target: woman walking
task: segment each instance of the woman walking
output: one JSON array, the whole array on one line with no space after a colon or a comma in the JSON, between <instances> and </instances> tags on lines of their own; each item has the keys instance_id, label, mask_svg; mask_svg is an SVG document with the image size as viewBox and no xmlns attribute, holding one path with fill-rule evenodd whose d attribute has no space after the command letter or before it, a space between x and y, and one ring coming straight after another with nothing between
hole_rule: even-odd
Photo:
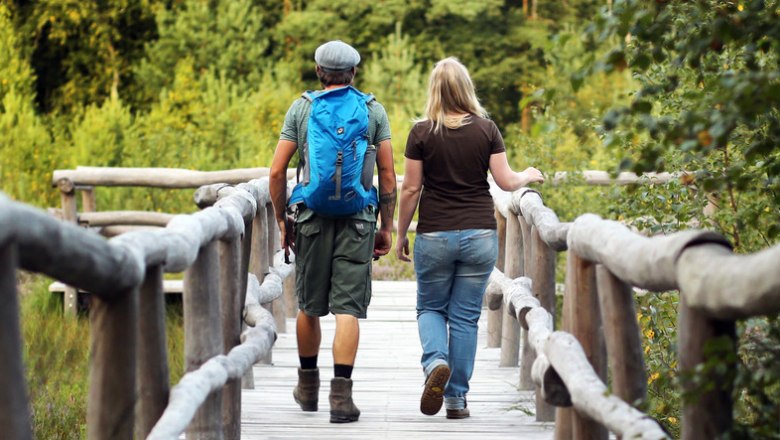
<instances>
[{"instance_id":1,"label":"woman walking","mask_svg":"<svg viewBox=\"0 0 780 440\"><path fill-rule=\"evenodd\" d=\"M418 328L423 351L421 362L426 378L420 408L425 415L435 415L445 403L447 418L460 419L470 416L466 398L473 369L477 342L477 327L487 281L496 262L498 246L493 204L486 175L489 169L498 186L505 191L514 191L530 183L543 182L544 178L539 170L531 168L515 173L509 166L501 134L479 102L467 70L457 59L450 57L438 62L430 74L424 119L416 123L409 134L405 154L405 174L401 192L396 255L401 260L409 262L408 227L419 204L417 232L414 250L414 263L417 280L417 312Z\"/></svg>"}]
</instances>

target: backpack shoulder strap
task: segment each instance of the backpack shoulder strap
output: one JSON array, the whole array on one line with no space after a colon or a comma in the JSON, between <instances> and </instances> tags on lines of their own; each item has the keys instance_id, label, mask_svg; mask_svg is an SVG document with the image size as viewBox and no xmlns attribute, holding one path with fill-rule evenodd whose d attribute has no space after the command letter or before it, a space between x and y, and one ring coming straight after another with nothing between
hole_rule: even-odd
<instances>
[{"instance_id":1,"label":"backpack shoulder strap","mask_svg":"<svg viewBox=\"0 0 780 440\"><path fill-rule=\"evenodd\" d=\"M319 94L315 91L304 91L301 96L305 99L311 103L315 98Z\"/></svg>"}]
</instances>

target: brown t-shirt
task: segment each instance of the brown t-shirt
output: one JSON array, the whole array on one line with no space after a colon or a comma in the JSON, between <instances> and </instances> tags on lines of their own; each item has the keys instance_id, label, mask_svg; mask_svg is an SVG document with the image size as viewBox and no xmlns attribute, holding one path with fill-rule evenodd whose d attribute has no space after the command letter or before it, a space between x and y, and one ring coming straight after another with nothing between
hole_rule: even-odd
<instances>
[{"instance_id":1,"label":"brown t-shirt","mask_svg":"<svg viewBox=\"0 0 780 440\"><path fill-rule=\"evenodd\" d=\"M470 123L457 129L449 129L443 126L438 134L431 130L431 121L423 121L415 124L409 135L406 146L405 157L423 162L423 186L419 207L417 233L471 229L496 229L493 202L489 189L487 178L490 156L505 151L503 139L497 127L493 121L472 115Z\"/></svg>"}]
</instances>

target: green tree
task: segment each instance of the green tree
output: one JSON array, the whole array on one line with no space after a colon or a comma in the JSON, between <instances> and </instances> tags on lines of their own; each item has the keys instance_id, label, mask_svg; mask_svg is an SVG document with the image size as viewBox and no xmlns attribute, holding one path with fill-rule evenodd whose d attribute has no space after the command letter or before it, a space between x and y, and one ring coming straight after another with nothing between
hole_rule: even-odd
<instances>
[{"instance_id":1,"label":"green tree","mask_svg":"<svg viewBox=\"0 0 780 440\"><path fill-rule=\"evenodd\" d=\"M780 231L777 220L780 209L780 6L777 0L734 2L714 0L687 2L616 0L613 9L598 16L582 35L591 60L571 79L577 87L592 73L629 70L639 84L629 103L611 108L601 122L606 147L623 158L619 168L637 171L687 170L692 173L674 184L633 191L615 201L615 209L630 214L654 212L655 226L687 227L692 222L716 228L729 237L737 252L754 252L777 242ZM739 323L741 349L735 389L735 413L738 418L729 438L776 438L780 411L780 378L776 371L780 342L776 315ZM708 216L703 215L702 208L708 200L717 209Z\"/></svg>"},{"instance_id":2,"label":"green tree","mask_svg":"<svg viewBox=\"0 0 780 440\"><path fill-rule=\"evenodd\" d=\"M130 67L143 55L143 43L154 35L154 24L151 8L154 0L108 0L96 2L83 2L75 0L47 0L36 2L13 1L16 25L21 35L25 35L32 66L37 74L37 106L44 111L60 110L64 111L91 103L98 103L110 96L112 90L124 93L126 88L132 91L133 80Z\"/></svg>"},{"instance_id":3,"label":"green tree","mask_svg":"<svg viewBox=\"0 0 780 440\"><path fill-rule=\"evenodd\" d=\"M51 165L56 162L57 152L53 147L49 133L45 125L35 113L32 103L35 96L31 88L35 78L27 61L23 56L19 42L15 35L9 11L5 5L0 4L0 183L0 189L14 198L43 206L51 202L51 198L45 190L49 186Z\"/></svg>"},{"instance_id":4,"label":"green tree","mask_svg":"<svg viewBox=\"0 0 780 440\"><path fill-rule=\"evenodd\" d=\"M264 59L269 45L269 31L264 21L265 13L250 0L221 0L210 2L195 0L187 0L167 8L158 8L156 17L159 38L149 43L146 56L137 69L138 81L145 86L143 100L148 103L156 99L160 91L171 86L173 78L170 74L178 63L186 58L190 58L195 74L200 75L207 72L240 85L245 90L261 79L261 73L267 63Z\"/></svg>"}]
</instances>

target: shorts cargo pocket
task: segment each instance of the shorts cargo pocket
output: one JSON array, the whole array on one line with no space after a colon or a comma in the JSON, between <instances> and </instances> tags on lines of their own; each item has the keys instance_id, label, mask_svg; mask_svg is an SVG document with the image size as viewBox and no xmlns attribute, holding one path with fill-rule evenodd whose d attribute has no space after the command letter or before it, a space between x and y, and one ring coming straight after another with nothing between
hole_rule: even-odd
<instances>
[{"instance_id":1,"label":"shorts cargo pocket","mask_svg":"<svg viewBox=\"0 0 780 440\"><path fill-rule=\"evenodd\" d=\"M356 260L363 262L369 262L373 254L373 231L374 223L353 219L350 223L350 227L352 238L350 246L351 248L351 253Z\"/></svg>"},{"instance_id":2,"label":"shorts cargo pocket","mask_svg":"<svg viewBox=\"0 0 780 440\"><path fill-rule=\"evenodd\" d=\"M307 298L306 292L316 285L316 281L309 279L317 275L313 272L310 274L306 272L316 270L313 265L316 265L317 254L315 244L321 232L321 225L314 221L306 221L296 223L296 291L298 298L299 306L306 306L311 298Z\"/></svg>"}]
</instances>

